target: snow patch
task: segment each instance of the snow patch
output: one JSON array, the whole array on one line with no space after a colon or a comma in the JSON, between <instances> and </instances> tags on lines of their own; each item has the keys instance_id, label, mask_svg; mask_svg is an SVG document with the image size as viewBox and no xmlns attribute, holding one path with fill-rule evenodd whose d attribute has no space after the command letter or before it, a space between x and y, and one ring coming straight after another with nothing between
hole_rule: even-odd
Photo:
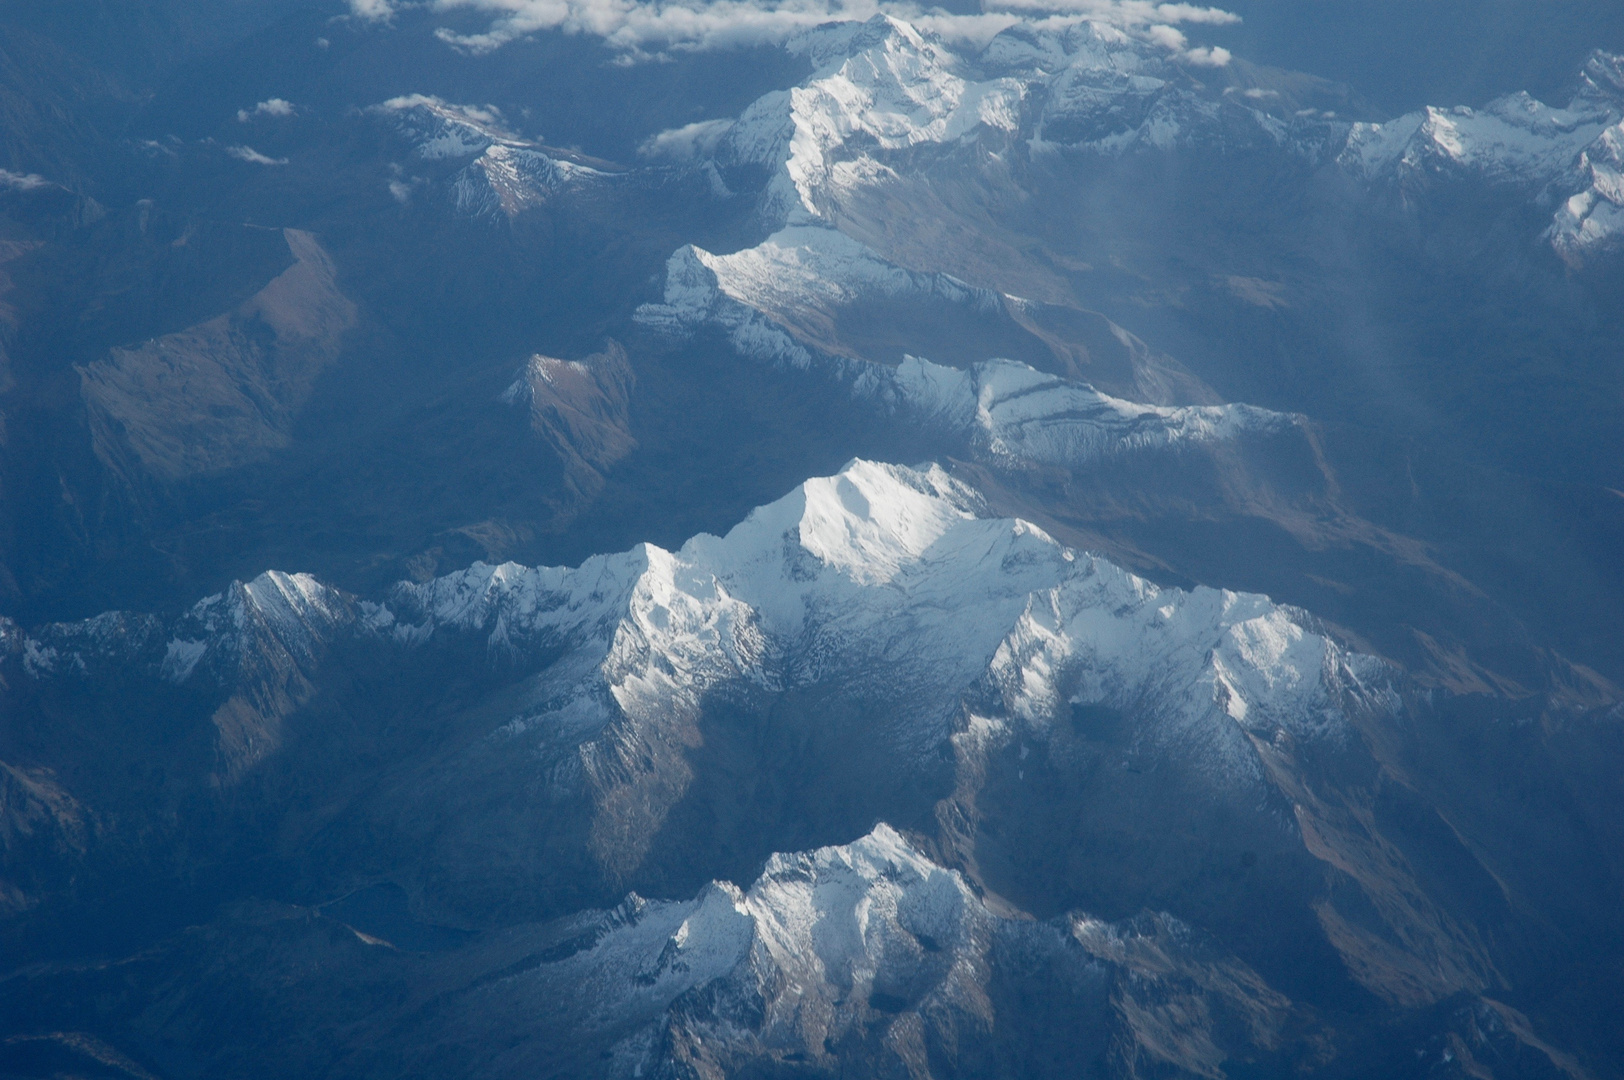
<instances>
[{"instance_id":1,"label":"snow patch","mask_svg":"<svg viewBox=\"0 0 1624 1080\"><path fill-rule=\"evenodd\" d=\"M226 153L230 156L246 163L268 166L277 166L289 164L287 158L273 158L245 145L227 146Z\"/></svg>"},{"instance_id":2,"label":"snow patch","mask_svg":"<svg viewBox=\"0 0 1624 1080\"><path fill-rule=\"evenodd\" d=\"M258 103L250 109L239 109L236 115L239 122L245 123L259 116L286 117L293 115L296 110L290 102L281 98L273 97Z\"/></svg>"},{"instance_id":3,"label":"snow patch","mask_svg":"<svg viewBox=\"0 0 1624 1080\"><path fill-rule=\"evenodd\" d=\"M200 660L206 652L210 643L206 640L191 640L176 638L168 643L165 656L160 669L162 677L177 684L184 683L190 676Z\"/></svg>"}]
</instances>

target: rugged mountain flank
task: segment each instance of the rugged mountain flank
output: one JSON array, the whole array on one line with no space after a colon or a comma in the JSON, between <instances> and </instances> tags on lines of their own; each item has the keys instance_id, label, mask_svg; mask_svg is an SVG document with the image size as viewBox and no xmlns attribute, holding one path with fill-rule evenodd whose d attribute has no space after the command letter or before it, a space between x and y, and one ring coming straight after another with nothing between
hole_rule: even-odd
<instances>
[{"instance_id":1,"label":"rugged mountain flank","mask_svg":"<svg viewBox=\"0 0 1624 1080\"><path fill-rule=\"evenodd\" d=\"M356 323L355 307L336 287L334 266L313 235L295 230L284 230L295 263L235 311L133 348L120 348L80 370L95 454L112 470L132 480L145 475L168 483L253 462L288 444L293 418L308 399L317 376L338 354L342 335Z\"/></svg>"}]
</instances>

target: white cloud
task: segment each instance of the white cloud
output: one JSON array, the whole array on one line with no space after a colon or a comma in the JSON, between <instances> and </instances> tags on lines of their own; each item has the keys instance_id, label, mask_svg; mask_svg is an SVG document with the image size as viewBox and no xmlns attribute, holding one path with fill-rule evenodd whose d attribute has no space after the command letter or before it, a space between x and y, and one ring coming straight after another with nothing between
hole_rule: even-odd
<instances>
[{"instance_id":1,"label":"white cloud","mask_svg":"<svg viewBox=\"0 0 1624 1080\"><path fill-rule=\"evenodd\" d=\"M464 35L442 29L441 38L468 51L486 51L541 29L601 37L612 49L636 55L668 48L701 49L779 42L799 31L836 19L872 17L881 8L871 0L712 0L708 2L670 2L640 3L635 0L437 0L437 9L469 8L490 13L494 17L486 32Z\"/></svg>"},{"instance_id":2,"label":"white cloud","mask_svg":"<svg viewBox=\"0 0 1624 1080\"><path fill-rule=\"evenodd\" d=\"M1163 3L1156 6L1156 17L1165 21L1217 25L1230 25L1241 22L1240 16L1228 11L1212 7L1203 7L1182 3Z\"/></svg>"},{"instance_id":3,"label":"white cloud","mask_svg":"<svg viewBox=\"0 0 1624 1080\"><path fill-rule=\"evenodd\" d=\"M15 190L24 191L34 190L43 187L50 186L50 182L40 175L31 173L23 174L0 168L0 186Z\"/></svg>"},{"instance_id":4,"label":"white cloud","mask_svg":"<svg viewBox=\"0 0 1624 1080\"><path fill-rule=\"evenodd\" d=\"M1149 27L1146 31L1147 36L1154 42L1173 52L1183 52L1187 45L1187 39L1185 34L1171 25L1157 24Z\"/></svg>"},{"instance_id":5,"label":"white cloud","mask_svg":"<svg viewBox=\"0 0 1624 1080\"><path fill-rule=\"evenodd\" d=\"M1230 51L1222 47L1199 47L1184 51L1181 55L1182 59L1189 63L1197 66L1220 67L1227 66L1233 58Z\"/></svg>"},{"instance_id":6,"label":"white cloud","mask_svg":"<svg viewBox=\"0 0 1624 1080\"><path fill-rule=\"evenodd\" d=\"M273 97L257 104L251 109L239 109L237 113L238 122L246 122L257 116L287 117L293 115L295 110L292 104L284 99Z\"/></svg>"},{"instance_id":7,"label":"white cloud","mask_svg":"<svg viewBox=\"0 0 1624 1080\"><path fill-rule=\"evenodd\" d=\"M1227 65L1232 59L1230 52L1222 47L1205 47L1189 48L1187 37L1182 31L1167 23L1153 23L1141 31L1152 42L1162 47L1184 62L1198 66L1221 67ZM1203 21L1214 21L1206 16L1214 9L1198 9L1185 5L1160 5L1157 14L1168 8L1187 8L1203 16Z\"/></svg>"},{"instance_id":8,"label":"white cloud","mask_svg":"<svg viewBox=\"0 0 1624 1080\"><path fill-rule=\"evenodd\" d=\"M671 50L692 50L779 42L821 23L840 20L864 20L884 11L951 39L982 42L1017 22L1087 19L1101 21L1148 34L1160 27L1178 35L1179 45L1167 47L1191 63L1220 65L1229 61L1227 50L1189 47L1174 24L1223 25L1240 21L1237 16L1222 9L1186 3L1156 3L1151 0L985 0L982 13L960 15L905 0L424 0L436 11L473 10L491 16L485 30L464 35L442 27L438 36L454 46L472 52L488 51L528 34L548 30L598 37L626 56L639 57ZM385 21L404 0L350 0L351 12L359 18Z\"/></svg>"},{"instance_id":9,"label":"white cloud","mask_svg":"<svg viewBox=\"0 0 1624 1080\"><path fill-rule=\"evenodd\" d=\"M371 108L381 111L404 111L416 108L424 108L444 118L463 122L477 126L496 127L504 122L499 109L490 105L483 107L448 102L438 96L415 93L391 98Z\"/></svg>"},{"instance_id":10,"label":"white cloud","mask_svg":"<svg viewBox=\"0 0 1624 1080\"><path fill-rule=\"evenodd\" d=\"M1142 0L985 0L983 7L989 11L1024 11L1036 13L1081 16L1122 26L1135 27L1156 24L1189 24L1226 25L1240 22L1240 16L1221 9L1184 3L1155 3Z\"/></svg>"},{"instance_id":11,"label":"white cloud","mask_svg":"<svg viewBox=\"0 0 1624 1080\"><path fill-rule=\"evenodd\" d=\"M664 131L646 140L639 148L639 154L646 157L667 158L679 161L690 161L709 156L727 130L733 126L733 120L722 119L703 121Z\"/></svg>"},{"instance_id":12,"label":"white cloud","mask_svg":"<svg viewBox=\"0 0 1624 1080\"><path fill-rule=\"evenodd\" d=\"M262 165L284 165L288 163L288 158L271 158L246 145L226 147L226 153L233 157L245 162Z\"/></svg>"}]
</instances>

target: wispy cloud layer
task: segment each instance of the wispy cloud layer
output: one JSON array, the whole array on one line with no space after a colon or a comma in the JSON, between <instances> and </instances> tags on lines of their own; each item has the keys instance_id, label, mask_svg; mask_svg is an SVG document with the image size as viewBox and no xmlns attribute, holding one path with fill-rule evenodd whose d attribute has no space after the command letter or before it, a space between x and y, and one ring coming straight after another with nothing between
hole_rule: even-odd
<instances>
[{"instance_id":1,"label":"wispy cloud layer","mask_svg":"<svg viewBox=\"0 0 1624 1080\"><path fill-rule=\"evenodd\" d=\"M51 186L50 182L40 175L31 173L25 174L13 172L5 169L0 169L0 188L5 188L21 191L29 191L44 187Z\"/></svg>"},{"instance_id":2,"label":"wispy cloud layer","mask_svg":"<svg viewBox=\"0 0 1624 1080\"><path fill-rule=\"evenodd\" d=\"M226 147L226 153L234 158L248 163L262 165L285 165L289 162L287 158L273 158L245 145L239 145Z\"/></svg>"},{"instance_id":3,"label":"wispy cloud layer","mask_svg":"<svg viewBox=\"0 0 1624 1080\"><path fill-rule=\"evenodd\" d=\"M1157 3L1152 0L985 0L981 13L961 15L900 0L531 0L422 0L423 4L439 12L476 11L491 17L486 29L471 34L442 29L439 36L456 47L475 52L491 50L517 38L540 31L553 30L596 37L626 56L779 42L816 25L835 20L864 20L882 12L901 17L952 40L983 41L1019 22L1084 19L1102 21L1144 35L1191 63L1217 65L1227 63L1230 55L1222 48L1191 48L1178 25L1223 25L1239 21L1237 16L1217 8L1185 3ZM352 12L359 19L386 20L412 0L350 0Z\"/></svg>"},{"instance_id":4,"label":"wispy cloud layer","mask_svg":"<svg viewBox=\"0 0 1624 1080\"><path fill-rule=\"evenodd\" d=\"M414 93L389 99L374 107L377 111L398 112L421 108L446 118L460 121L471 126L496 127L502 123L501 113L493 106L480 107L473 105L451 103L437 96Z\"/></svg>"},{"instance_id":5,"label":"wispy cloud layer","mask_svg":"<svg viewBox=\"0 0 1624 1080\"><path fill-rule=\"evenodd\" d=\"M703 121L664 131L646 140L639 148L639 153L645 157L666 158L681 161L689 161L705 157L714 151L718 143L732 125L733 121L724 119Z\"/></svg>"},{"instance_id":6,"label":"wispy cloud layer","mask_svg":"<svg viewBox=\"0 0 1624 1080\"><path fill-rule=\"evenodd\" d=\"M257 103L252 109L239 109L236 115L239 122L247 122L252 119L259 116L285 117L293 115L295 110L292 104L284 99L274 97Z\"/></svg>"}]
</instances>

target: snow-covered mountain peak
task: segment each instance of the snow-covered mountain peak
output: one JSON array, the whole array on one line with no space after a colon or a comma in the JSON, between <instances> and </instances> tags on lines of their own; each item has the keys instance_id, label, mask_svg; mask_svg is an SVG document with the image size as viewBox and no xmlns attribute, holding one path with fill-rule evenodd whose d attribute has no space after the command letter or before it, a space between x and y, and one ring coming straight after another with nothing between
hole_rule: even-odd
<instances>
[{"instance_id":1,"label":"snow-covered mountain peak","mask_svg":"<svg viewBox=\"0 0 1624 1080\"><path fill-rule=\"evenodd\" d=\"M94 683L142 676L195 689L206 700L212 700L218 770L211 780L228 785L281 744L281 722L313 693L312 679L337 637L377 610L306 575L269 571L247 582L234 582L222 592L203 599L182 615L170 618L110 611L85 622L46 625L23 641L23 671L37 680L68 678Z\"/></svg>"},{"instance_id":2,"label":"snow-covered mountain peak","mask_svg":"<svg viewBox=\"0 0 1624 1080\"><path fill-rule=\"evenodd\" d=\"M411 642L443 630L476 633L517 658L566 655L546 678L553 687L509 733L576 731L609 723L606 704L642 724L698 709L708 690L734 680L766 689L826 683L890 708L900 749L926 754L960 722L967 695L1002 702L988 722L1042 732L1077 702L1137 710L1146 718L1146 744L1177 748L1219 783L1255 782L1261 775L1246 733L1289 729L1305 737L1334 737L1350 697L1384 708L1385 667L1348 654L1263 597L1207 589L1163 590L1094 556L1072 551L1026 521L987 518L974 495L937 467L913 469L856 460L834 476L812 480L756 511L724 536L697 535L674 554L650 545L568 569L477 566L424 585L401 585L393 602L400 640Z\"/></svg>"},{"instance_id":3,"label":"snow-covered mountain peak","mask_svg":"<svg viewBox=\"0 0 1624 1080\"><path fill-rule=\"evenodd\" d=\"M969 928L988 914L960 875L935 864L911 846L901 834L882 822L869 834L849 844L802 853L772 855L745 897L744 908L754 920L757 940L778 967L792 973L800 972L821 983L866 997L882 964L898 962L897 951L916 962L927 952L956 952L968 944Z\"/></svg>"},{"instance_id":4,"label":"snow-covered mountain peak","mask_svg":"<svg viewBox=\"0 0 1624 1080\"><path fill-rule=\"evenodd\" d=\"M814 479L801 486L806 508L799 524L800 543L807 551L864 585L891 581L904 563L918 559L956 523L974 516L960 506L961 490L936 468L917 481L919 475L856 460L835 477Z\"/></svg>"},{"instance_id":5,"label":"snow-covered mountain peak","mask_svg":"<svg viewBox=\"0 0 1624 1080\"><path fill-rule=\"evenodd\" d=\"M471 159L451 180L451 199L458 210L476 216L514 216L545 202L556 192L609 175L588 165L572 161L510 131L496 107L455 104L431 95L415 94L393 98L369 109L372 114L383 118L413 147L414 155L424 161ZM401 185L396 197L404 198L411 188Z\"/></svg>"},{"instance_id":6,"label":"snow-covered mountain peak","mask_svg":"<svg viewBox=\"0 0 1624 1080\"><path fill-rule=\"evenodd\" d=\"M853 58L878 50L882 53L905 51L915 54L943 58L948 56L938 40L925 34L909 23L890 14L879 13L864 21L833 22L810 29L789 39L784 46L792 54L805 55L813 66L814 77L832 73Z\"/></svg>"},{"instance_id":7,"label":"snow-covered mountain peak","mask_svg":"<svg viewBox=\"0 0 1624 1080\"><path fill-rule=\"evenodd\" d=\"M1069 1021L1180 1075L1217 1075L1215 1042L1227 1038L1271 1047L1291 1002L1199 931L1165 913L1146 913L1113 925L1076 910L1049 922L997 914L958 872L939 866L884 822L849 843L769 857L759 877L744 892L730 882L712 882L687 901L646 901L634 895L612 911L590 914L556 930L566 956L544 960L475 993L473 1009L515 1008L543 1018L544 1030L604 1031L616 1040L601 1068L605 1076L736 1075L754 1061L835 1071L852 1043L870 1042L900 1076L928 1050L944 1047L964 1060L980 1053L990 1019L1003 1007L1005 985L1034 986L1033 971L1043 973L1042 990L1063 989Z\"/></svg>"},{"instance_id":8,"label":"snow-covered mountain peak","mask_svg":"<svg viewBox=\"0 0 1624 1080\"><path fill-rule=\"evenodd\" d=\"M823 218L855 189L894 178L899 153L923 146L947 147L987 135L1004 142L1027 136L1034 149L1074 146L1115 154L1139 147L1167 148L1211 129L1222 141L1283 142L1290 126L1256 107L1181 83L1170 60L1180 54L1186 62L1217 62L1217 52L1170 53L1165 41L1103 22L1070 17L1008 27L983 47L946 42L890 15L879 15L865 23L835 23L804 33L788 46L812 59L813 74L797 88L769 93L748 107L714 147L721 165L761 165L775 174L763 204L763 217L778 225Z\"/></svg>"},{"instance_id":9,"label":"snow-covered mountain peak","mask_svg":"<svg viewBox=\"0 0 1624 1080\"><path fill-rule=\"evenodd\" d=\"M269 649L300 667L313 666L336 630L357 617L353 601L309 574L292 574L271 570L247 582L235 582L223 592L201 600L174 626L161 669L165 677L175 682L186 682L201 664L228 681L240 674L243 664L252 664Z\"/></svg>"},{"instance_id":10,"label":"snow-covered mountain peak","mask_svg":"<svg viewBox=\"0 0 1624 1080\"><path fill-rule=\"evenodd\" d=\"M37 678L71 675L96 677L122 665L138 666L150 659L159 675L172 682L185 683L201 665L220 682L231 682L269 650L297 665L313 664L335 632L355 619L353 600L309 575L268 571L247 582L234 582L223 591L202 599L180 616L167 619L152 615L112 611L79 622L47 624L23 639L25 669Z\"/></svg>"},{"instance_id":11,"label":"snow-covered mountain peak","mask_svg":"<svg viewBox=\"0 0 1624 1080\"><path fill-rule=\"evenodd\" d=\"M904 837L882 821L867 835L849 844L825 847L808 852L776 853L767 859L760 877L749 891L753 899L771 891L797 890L798 886L816 884L819 876L832 875L872 885L885 881L917 882L931 879L939 874L948 877L956 876L936 865L912 847Z\"/></svg>"},{"instance_id":12,"label":"snow-covered mountain peak","mask_svg":"<svg viewBox=\"0 0 1624 1080\"><path fill-rule=\"evenodd\" d=\"M227 592L201 601L193 610L194 616L206 622L212 620L219 611L240 630L255 619L292 633L298 628L330 623L340 616L343 606L336 592L309 574L270 570L247 582L234 584Z\"/></svg>"},{"instance_id":13,"label":"snow-covered mountain peak","mask_svg":"<svg viewBox=\"0 0 1624 1080\"><path fill-rule=\"evenodd\" d=\"M997 311L1003 301L996 291L973 288L951 275L907 270L886 261L860 241L819 222L783 227L758 245L722 256L688 244L668 259L663 303L645 305L636 312L641 323L681 336L707 323L718 323L731 331L737 346L748 355L806 366L812 358L793 338L816 341L827 337L826 328L835 320L841 307L865 300L944 300L985 312ZM761 315L777 325L777 330L760 323Z\"/></svg>"},{"instance_id":14,"label":"snow-covered mountain peak","mask_svg":"<svg viewBox=\"0 0 1624 1080\"><path fill-rule=\"evenodd\" d=\"M388 118L402 137L413 144L417 155L427 160L467 157L480 154L493 145L522 145L523 141L507 129L499 111L492 106L478 106L452 103L438 97L419 93L395 97L372 107L372 113Z\"/></svg>"},{"instance_id":15,"label":"snow-covered mountain peak","mask_svg":"<svg viewBox=\"0 0 1624 1080\"><path fill-rule=\"evenodd\" d=\"M739 353L773 364L821 371L849 387L852 394L910 423L967 443L968 452L1002 464L1079 466L1109 455L1233 439L1244 434L1281 431L1298 422L1294 417L1247 405L1163 407L1131 402L1013 360L992 359L959 369L910 355L895 367L855 360L836 343L827 343L827 330L849 305L874 302L941 303L989 317L1025 305L1025 300L970 286L950 275L905 270L885 261L860 242L826 225L786 226L755 247L719 256L689 244L668 260L664 303L640 307L636 317L645 325L681 337L710 325L722 329Z\"/></svg>"},{"instance_id":16,"label":"snow-covered mountain peak","mask_svg":"<svg viewBox=\"0 0 1624 1080\"><path fill-rule=\"evenodd\" d=\"M964 62L957 54L898 19L880 15L868 23L821 27L797 41L813 60L815 72L801 87L769 94L748 107L718 145L717 157L725 163L763 165L775 171L764 211L770 219L790 224L823 215L821 206L840 189L884 169L869 156L867 149L896 150L927 143L950 143L984 126L1013 132L1019 125L1018 107L1025 88L1015 80L974 81L963 74Z\"/></svg>"},{"instance_id":17,"label":"snow-covered mountain peak","mask_svg":"<svg viewBox=\"0 0 1624 1080\"><path fill-rule=\"evenodd\" d=\"M848 844L770 856L757 880L744 892L730 882L711 882L692 901L641 910L635 919L610 919L612 927L592 952L591 963L617 968L642 967L644 985L674 982L690 985L731 974L755 982L762 974L783 974L800 990L782 1003L791 1014L808 1006L807 996L827 1009L829 999L854 993L866 1000L881 966L898 965L897 949L912 952L915 962L928 951L957 950L966 944L965 924L987 919L987 913L959 874L932 863L891 827L881 822L868 834ZM663 946L648 940L649 929L665 932Z\"/></svg>"},{"instance_id":18,"label":"snow-covered mountain peak","mask_svg":"<svg viewBox=\"0 0 1624 1080\"><path fill-rule=\"evenodd\" d=\"M639 1016L709 1054L725 1055L759 1039L780 1052L828 1060L830 1042L876 1015L883 1018L903 1006L951 1006L974 989L971 977L984 964L994 919L960 876L931 862L884 823L850 843L800 853L772 855L748 891L724 881L711 882L689 901L645 901L635 895L615 909L569 929L586 947L512 977L502 992L539 996L548 1012L580 1012L579 1024L593 1028L609 1017ZM669 1051L660 1040L634 1036L619 1045L609 1076L663 1075L655 1063ZM577 986L564 1006L551 991L562 976ZM736 1002L749 1003L743 1013L729 1006Z\"/></svg>"},{"instance_id":19,"label":"snow-covered mountain peak","mask_svg":"<svg viewBox=\"0 0 1624 1080\"><path fill-rule=\"evenodd\" d=\"M458 209L475 216L514 216L545 203L557 193L610 177L599 170L555 156L529 145L514 143L493 143L453 180L453 199Z\"/></svg>"},{"instance_id":20,"label":"snow-covered mountain peak","mask_svg":"<svg viewBox=\"0 0 1624 1080\"><path fill-rule=\"evenodd\" d=\"M1089 385L1044 373L1024 364L995 358L961 370L910 356L896 368L873 373L864 385L874 396L907 415L962 435L982 457L1008 465L1056 465L1073 467L1120 454L1231 440L1243 435L1284 431L1299 421L1295 417L1244 404L1172 407L1147 405L1112 397Z\"/></svg>"},{"instance_id":21,"label":"snow-covered mountain peak","mask_svg":"<svg viewBox=\"0 0 1624 1080\"><path fill-rule=\"evenodd\" d=\"M799 549L797 563L803 573L811 566L830 571L864 587L892 582L905 565L918 560L957 524L973 519L978 501L974 494L934 464L918 470L855 459L832 477L809 479L785 497L757 509L721 539L699 535L682 548L682 557L725 567L724 580L734 581L757 574L764 558L774 576L782 575L782 538L790 537ZM801 559L800 552L816 561L810 564Z\"/></svg>"},{"instance_id":22,"label":"snow-covered mountain peak","mask_svg":"<svg viewBox=\"0 0 1624 1080\"><path fill-rule=\"evenodd\" d=\"M1569 108L1559 109L1542 104L1523 92L1495 100L1481 110L1459 107L1448 109L1430 107L1385 124L1355 124L1340 162L1366 178L1417 172L1451 165L1481 173L1494 180L1545 182L1572 165L1577 155L1618 118L1616 108L1609 103L1576 100Z\"/></svg>"},{"instance_id":23,"label":"snow-covered mountain peak","mask_svg":"<svg viewBox=\"0 0 1624 1080\"><path fill-rule=\"evenodd\" d=\"M463 570L422 583L402 582L390 595L391 632L406 643L423 639L439 628L455 631L486 633L492 646L519 649L533 644L530 638L539 633L547 640L595 634L624 610L632 591L649 567L654 554L669 555L650 545L642 545L627 553L591 557L578 568L527 567L514 563L495 565L478 562Z\"/></svg>"},{"instance_id":24,"label":"snow-covered mountain peak","mask_svg":"<svg viewBox=\"0 0 1624 1080\"><path fill-rule=\"evenodd\" d=\"M394 605L404 619L423 618L425 623L402 622L394 631L405 640L420 638L437 626L462 630L485 629L494 644L516 648L540 633L549 641L610 633L629 613L657 637L698 632L741 596L773 618L775 628L788 634L798 629L804 608L802 593L820 580L869 587L887 584L958 524L975 520L976 496L935 465L918 470L856 459L832 477L810 479L773 503L757 508L723 537L699 534L674 553L648 543L621 554L594 556L576 569L476 563L468 569L423 584L403 583L394 592Z\"/></svg>"},{"instance_id":25,"label":"snow-covered mountain peak","mask_svg":"<svg viewBox=\"0 0 1624 1080\"><path fill-rule=\"evenodd\" d=\"M1407 184L1433 176L1464 176L1523 189L1543 205L1557 204L1545 236L1560 255L1574 261L1624 238L1624 56L1596 52L1585 65L1578 92L1565 108L1544 105L1523 91L1497 99L1481 109L1429 107L1383 124L1354 124L1338 162L1345 170L1366 181Z\"/></svg>"},{"instance_id":26,"label":"snow-covered mountain peak","mask_svg":"<svg viewBox=\"0 0 1624 1080\"><path fill-rule=\"evenodd\" d=\"M347 632L412 650L437 637L471 639L533 679L527 703L492 738L579 741L616 724L651 733L694 720L713 690L734 685L755 694L813 687L876 712L898 768L933 767L945 742L968 725L985 738L1042 737L1078 703L1133 712L1143 744L1182 756L1219 785L1257 783L1263 775L1250 740L1284 729L1304 738L1337 738L1347 708L1387 708L1388 670L1379 662L1349 654L1264 597L1202 588L1162 589L1094 555L1073 551L1027 521L988 517L979 496L936 466L909 468L857 459L832 476L810 479L720 536L700 534L674 552L648 544L565 568L482 564L424 583L401 583L383 605L359 602L304 575L269 573L200 602L176 621L112 616L37 632L21 649L24 668L36 678L146 657L154 676L189 684L202 672L239 702L220 714L238 773L274 745L282 718L308 697L333 642Z\"/></svg>"},{"instance_id":27,"label":"snow-covered mountain peak","mask_svg":"<svg viewBox=\"0 0 1624 1080\"><path fill-rule=\"evenodd\" d=\"M1613 54L1596 49L1587 60L1581 75L1581 86L1575 98L1576 102L1591 100L1599 102L1624 103L1624 54Z\"/></svg>"},{"instance_id":28,"label":"snow-covered mountain peak","mask_svg":"<svg viewBox=\"0 0 1624 1080\"><path fill-rule=\"evenodd\" d=\"M1148 69L1161 70L1160 58L1146 49L1144 44L1119 27L1096 21L1071 21L1045 25L1018 23L1001 31L986 45L977 58L980 66L991 73L1028 75L1050 74L1069 68L1104 70L1126 75L1139 73Z\"/></svg>"}]
</instances>

